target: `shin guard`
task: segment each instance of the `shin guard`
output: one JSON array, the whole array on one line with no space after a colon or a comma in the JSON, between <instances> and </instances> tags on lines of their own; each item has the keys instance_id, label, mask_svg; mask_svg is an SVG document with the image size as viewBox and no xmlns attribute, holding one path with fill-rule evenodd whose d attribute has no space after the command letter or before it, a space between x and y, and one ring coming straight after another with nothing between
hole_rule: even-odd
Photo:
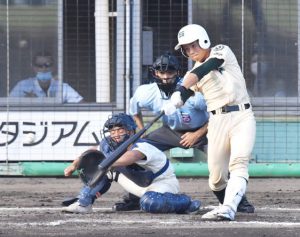
<instances>
[{"instance_id":1,"label":"shin guard","mask_svg":"<svg viewBox=\"0 0 300 237\"><path fill-rule=\"evenodd\" d=\"M141 209L145 211L145 212L156 213L185 213L185 212L189 207L191 202L191 198L184 194L175 194L167 192L165 193L161 193L150 191L148 191L141 197L140 202Z\"/></svg>"}]
</instances>

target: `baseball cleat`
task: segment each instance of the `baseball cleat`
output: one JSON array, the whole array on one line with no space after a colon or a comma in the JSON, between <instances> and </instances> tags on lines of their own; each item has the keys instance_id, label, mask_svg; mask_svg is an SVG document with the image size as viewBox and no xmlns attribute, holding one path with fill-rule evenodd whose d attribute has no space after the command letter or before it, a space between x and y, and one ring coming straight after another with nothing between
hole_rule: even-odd
<instances>
[{"instance_id":1,"label":"baseball cleat","mask_svg":"<svg viewBox=\"0 0 300 237\"><path fill-rule=\"evenodd\" d=\"M66 207L63 207L62 210L64 212L72 213L83 214L91 213L92 211L92 205L85 206L81 206L79 202L78 201Z\"/></svg>"},{"instance_id":2,"label":"baseball cleat","mask_svg":"<svg viewBox=\"0 0 300 237\"><path fill-rule=\"evenodd\" d=\"M234 212L229 208L226 209L228 210L223 210L217 214L217 215L219 219L217 220L224 221L222 220L227 221L233 221L235 216Z\"/></svg>"},{"instance_id":3,"label":"baseball cleat","mask_svg":"<svg viewBox=\"0 0 300 237\"><path fill-rule=\"evenodd\" d=\"M140 198L130 193L128 193L123 196L123 200L115 203L113 207L112 206L113 211L133 211L140 210Z\"/></svg>"},{"instance_id":4,"label":"baseball cleat","mask_svg":"<svg viewBox=\"0 0 300 237\"><path fill-rule=\"evenodd\" d=\"M231 209L231 208L224 206L220 206L211 211L206 213L207 214L202 215L201 219L211 221L233 221L235 216L234 210L233 212Z\"/></svg>"},{"instance_id":5,"label":"baseball cleat","mask_svg":"<svg viewBox=\"0 0 300 237\"><path fill-rule=\"evenodd\" d=\"M203 215L202 215L201 219L206 220L216 220L218 219L217 216L218 211L219 207L214 209L213 210L208 212Z\"/></svg>"},{"instance_id":6,"label":"baseball cleat","mask_svg":"<svg viewBox=\"0 0 300 237\"><path fill-rule=\"evenodd\" d=\"M138 202L134 201L126 201L122 202L119 202L115 203L113 207L111 208L115 211L129 211L140 210L140 205L138 200Z\"/></svg>"},{"instance_id":7,"label":"baseball cleat","mask_svg":"<svg viewBox=\"0 0 300 237\"><path fill-rule=\"evenodd\" d=\"M237 208L237 212L246 213L254 213L255 209L255 207L250 203L248 201L245 195L244 195L241 200Z\"/></svg>"}]
</instances>

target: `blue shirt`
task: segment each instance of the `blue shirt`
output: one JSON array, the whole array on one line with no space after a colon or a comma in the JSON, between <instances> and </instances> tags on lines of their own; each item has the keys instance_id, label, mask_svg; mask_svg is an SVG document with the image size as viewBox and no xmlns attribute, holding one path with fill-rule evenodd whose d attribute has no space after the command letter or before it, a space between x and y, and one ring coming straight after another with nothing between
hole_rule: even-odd
<instances>
[{"instance_id":1,"label":"blue shirt","mask_svg":"<svg viewBox=\"0 0 300 237\"><path fill-rule=\"evenodd\" d=\"M209 115L207 111L207 107L204 98L200 92L195 92L195 95L190 97L186 102L181 108L177 109L176 113L168 116L164 115L162 119L164 125L168 125L172 130L180 131L184 131L196 129L201 127L208 121ZM129 114L136 115L141 112L141 108L149 110L155 113L155 114L159 114L162 108L170 100L163 99L161 92L156 83L152 83L139 86L130 100Z\"/></svg>"},{"instance_id":2,"label":"blue shirt","mask_svg":"<svg viewBox=\"0 0 300 237\"><path fill-rule=\"evenodd\" d=\"M62 87L59 86L61 85L58 80L52 79L51 80L49 88L47 92L47 93L41 88L37 79L37 78L34 77L32 78L25 79L17 83L10 93L10 97L28 97L27 94L35 94L37 98L38 97L55 97L59 95L60 88L62 88L62 93L63 103L77 103L79 102L84 98L70 86L66 83L62 83Z\"/></svg>"}]
</instances>

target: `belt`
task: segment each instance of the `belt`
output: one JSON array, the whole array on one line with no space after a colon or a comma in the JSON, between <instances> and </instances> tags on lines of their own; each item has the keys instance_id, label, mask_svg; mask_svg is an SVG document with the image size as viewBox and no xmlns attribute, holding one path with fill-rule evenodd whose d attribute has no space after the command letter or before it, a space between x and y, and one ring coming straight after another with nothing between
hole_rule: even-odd
<instances>
[{"instance_id":1,"label":"belt","mask_svg":"<svg viewBox=\"0 0 300 237\"><path fill-rule=\"evenodd\" d=\"M218 114L222 114L236 111L240 111L249 109L251 107L250 103L245 103L247 104L242 104L229 106L227 105L215 110L211 111L211 112L213 115Z\"/></svg>"}]
</instances>

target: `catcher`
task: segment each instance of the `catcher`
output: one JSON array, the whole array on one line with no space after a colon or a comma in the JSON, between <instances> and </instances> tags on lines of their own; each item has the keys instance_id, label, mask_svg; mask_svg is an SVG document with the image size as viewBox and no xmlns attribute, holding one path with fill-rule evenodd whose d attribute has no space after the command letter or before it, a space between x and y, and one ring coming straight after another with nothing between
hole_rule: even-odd
<instances>
[{"instance_id":1,"label":"catcher","mask_svg":"<svg viewBox=\"0 0 300 237\"><path fill-rule=\"evenodd\" d=\"M87 184L93 177L98 165L105 157L103 153L107 156L131 136L135 133L136 125L132 117L121 112L120 114L114 115L105 122L103 130L103 138L100 144L100 148L102 152L95 150L90 150L84 153L69 166L65 170L65 176L70 176L77 168L81 178L85 185L81 190L77 201L68 206L63 208L63 212L80 213L88 213L92 211L92 206L96 198L108 191L113 181L119 183L126 191L140 197L140 209L146 212L155 213L193 213L199 210L201 203L197 200L192 200L189 196L179 193L179 184L172 166L163 152L141 139L129 146L127 151L115 162L105 176L91 189Z\"/></svg>"}]
</instances>

